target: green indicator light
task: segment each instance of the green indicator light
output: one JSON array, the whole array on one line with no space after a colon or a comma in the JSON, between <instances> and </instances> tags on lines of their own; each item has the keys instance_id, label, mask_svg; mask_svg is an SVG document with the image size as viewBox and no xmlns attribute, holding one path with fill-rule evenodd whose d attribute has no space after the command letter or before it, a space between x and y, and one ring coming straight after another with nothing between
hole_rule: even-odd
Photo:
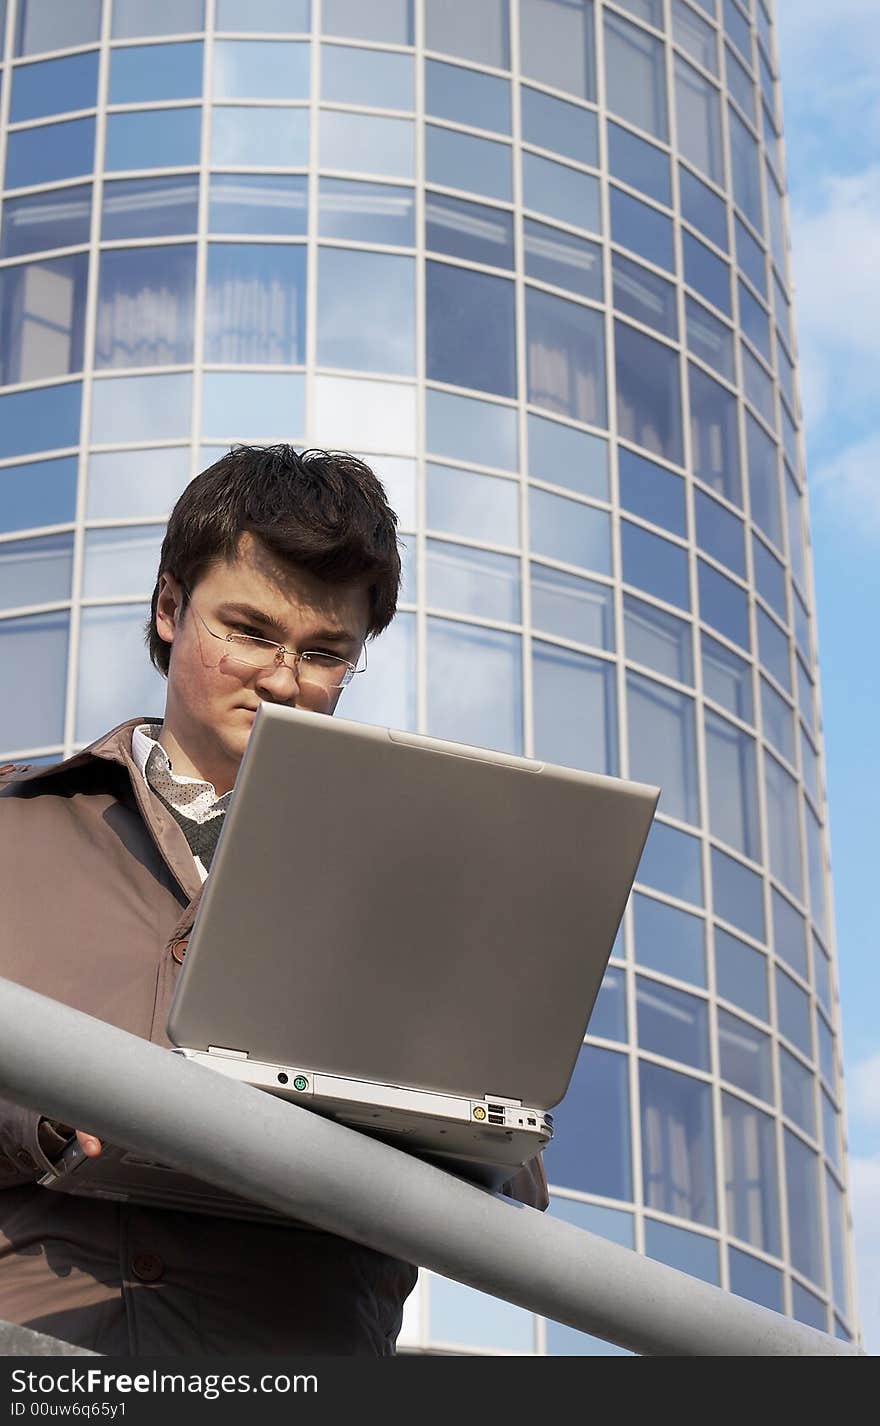
<instances>
[{"instance_id":1,"label":"green indicator light","mask_svg":"<svg viewBox=\"0 0 880 1426\"><path fill-rule=\"evenodd\" d=\"M294 1088L298 1091L305 1091L308 1087L308 1082L305 1076L299 1075L293 1081Z\"/></svg>"}]
</instances>

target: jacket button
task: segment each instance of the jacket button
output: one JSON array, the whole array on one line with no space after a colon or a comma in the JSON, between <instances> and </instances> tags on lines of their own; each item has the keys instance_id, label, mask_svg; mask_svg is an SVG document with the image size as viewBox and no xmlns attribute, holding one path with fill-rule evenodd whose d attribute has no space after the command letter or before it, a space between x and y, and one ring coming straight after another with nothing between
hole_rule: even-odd
<instances>
[{"instance_id":1,"label":"jacket button","mask_svg":"<svg viewBox=\"0 0 880 1426\"><path fill-rule=\"evenodd\" d=\"M144 1282L156 1282L163 1276L164 1266L162 1259L156 1254L150 1253L139 1253L134 1255L131 1261L131 1268L135 1277Z\"/></svg>"}]
</instances>

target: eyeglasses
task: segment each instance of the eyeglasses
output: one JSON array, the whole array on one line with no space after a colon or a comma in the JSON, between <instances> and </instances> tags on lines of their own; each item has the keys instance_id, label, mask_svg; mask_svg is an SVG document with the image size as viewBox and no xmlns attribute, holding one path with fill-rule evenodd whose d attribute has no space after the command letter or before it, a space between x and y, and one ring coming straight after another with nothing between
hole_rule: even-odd
<instances>
[{"instance_id":1,"label":"eyeglasses","mask_svg":"<svg viewBox=\"0 0 880 1426\"><path fill-rule=\"evenodd\" d=\"M238 632L219 633L212 629L195 606L187 592L190 606L209 635L226 646L226 657L250 669L268 671L284 666L292 668L300 688L301 702L311 701L319 706L328 704L332 696L350 683L355 674L365 672L367 668L366 649L362 651L363 663L359 666L343 658L323 651L305 650L297 653L274 641Z\"/></svg>"}]
</instances>

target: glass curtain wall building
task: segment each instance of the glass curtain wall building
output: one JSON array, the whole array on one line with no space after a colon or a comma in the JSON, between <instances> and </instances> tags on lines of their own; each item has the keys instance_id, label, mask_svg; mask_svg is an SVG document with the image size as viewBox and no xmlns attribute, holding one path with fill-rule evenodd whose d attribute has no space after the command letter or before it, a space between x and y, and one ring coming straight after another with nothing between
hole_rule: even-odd
<instances>
[{"instance_id":1,"label":"glass curtain wall building","mask_svg":"<svg viewBox=\"0 0 880 1426\"><path fill-rule=\"evenodd\" d=\"M362 453L381 474L400 519L406 556L402 610L341 706L344 714L663 785L658 817L547 1158L555 1214L818 1327L850 1337L855 1325L811 572L793 333L772 12L762 0L99 0L1 0L0 239L0 750L5 759L58 760L133 713L161 714L164 694L141 639L165 518L185 482L236 440L328 444ZM409 1305L402 1342L420 1350L590 1354L603 1344L425 1272Z\"/></svg>"}]
</instances>

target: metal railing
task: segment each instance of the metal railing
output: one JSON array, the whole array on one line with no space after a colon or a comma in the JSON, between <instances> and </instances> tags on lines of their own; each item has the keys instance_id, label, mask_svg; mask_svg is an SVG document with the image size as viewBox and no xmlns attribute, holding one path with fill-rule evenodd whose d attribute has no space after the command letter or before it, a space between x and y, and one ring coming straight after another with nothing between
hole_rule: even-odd
<instances>
[{"instance_id":1,"label":"metal railing","mask_svg":"<svg viewBox=\"0 0 880 1426\"><path fill-rule=\"evenodd\" d=\"M136 1151L289 1216L438 1273L643 1355L863 1355L862 1350L547 1215L488 1193L384 1143L267 1093L231 1080L146 1041L8 981L0 980L0 1091L23 1106L92 1131L108 1143Z\"/></svg>"}]
</instances>

